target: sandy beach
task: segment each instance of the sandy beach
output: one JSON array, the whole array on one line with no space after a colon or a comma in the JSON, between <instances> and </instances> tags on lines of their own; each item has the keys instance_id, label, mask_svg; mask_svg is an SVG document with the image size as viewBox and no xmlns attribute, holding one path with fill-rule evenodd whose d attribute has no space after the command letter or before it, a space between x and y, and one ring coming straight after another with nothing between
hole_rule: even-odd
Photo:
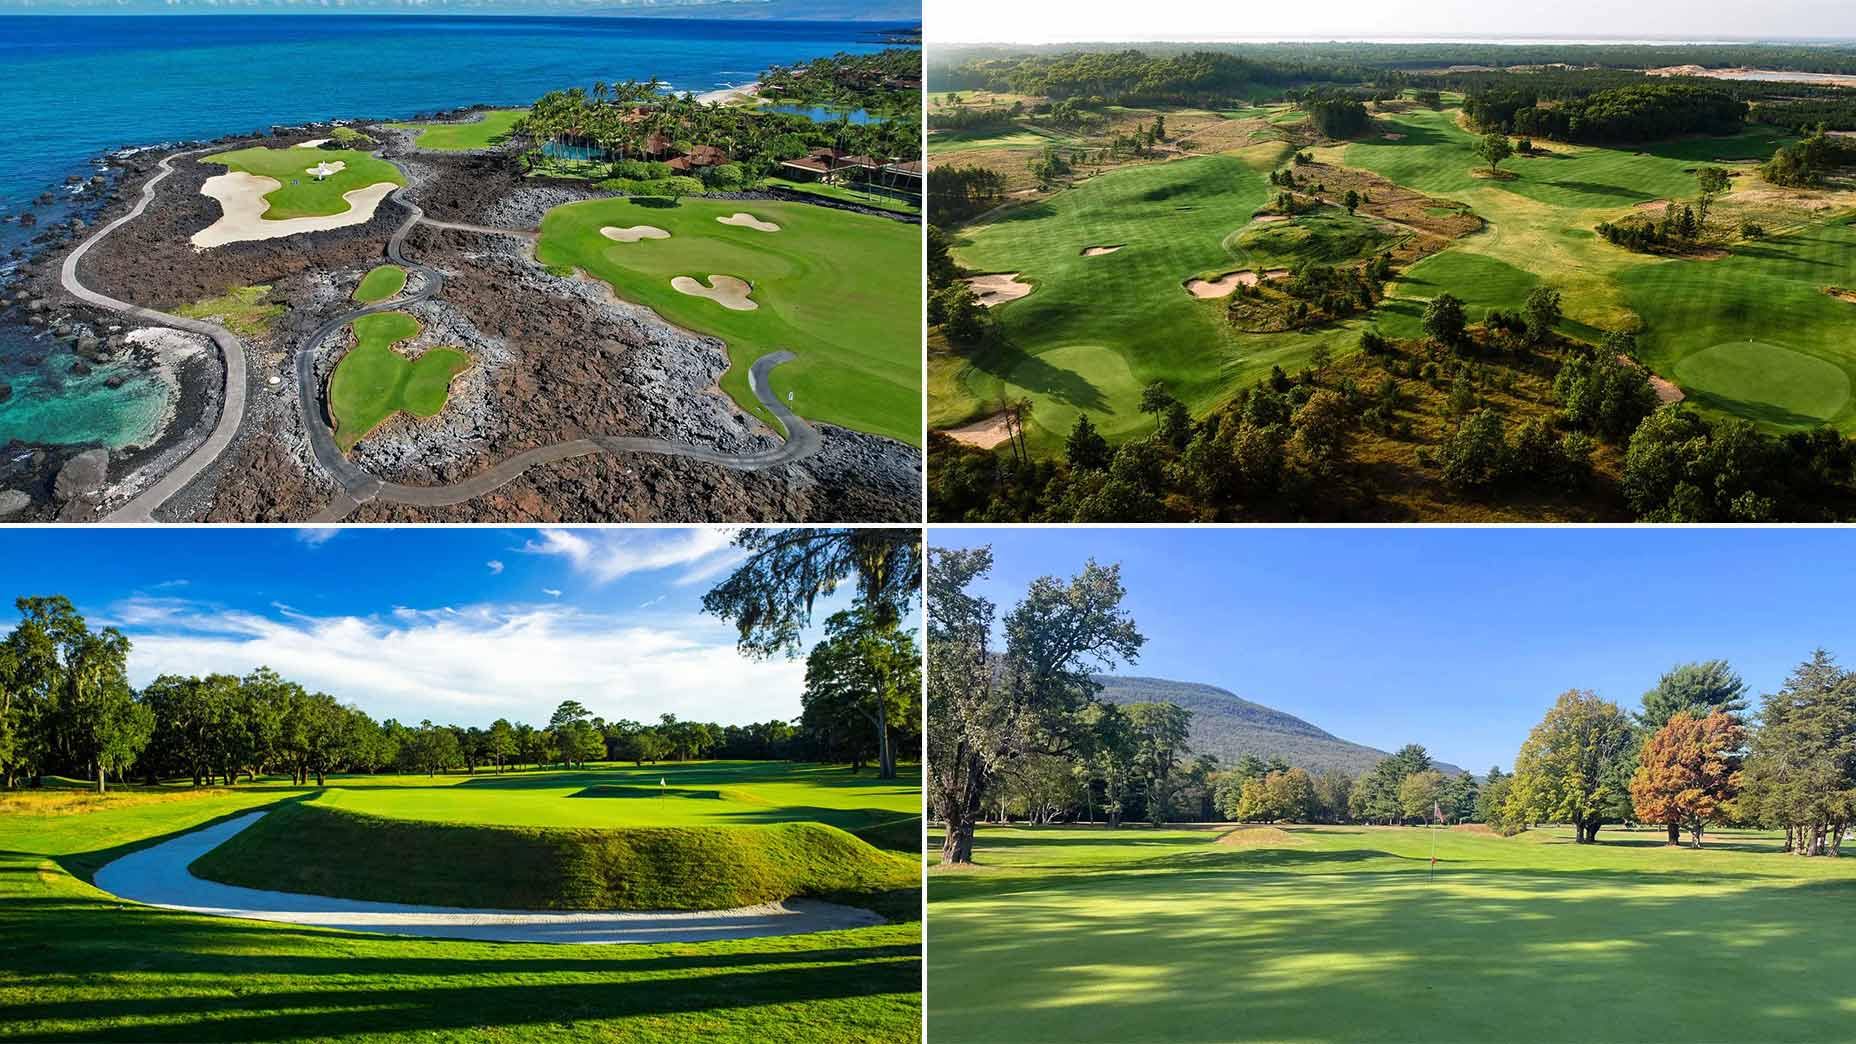
<instances>
[{"instance_id":1,"label":"sandy beach","mask_svg":"<svg viewBox=\"0 0 1856 1044\"><path fill-rule=\"evenodd\" d=\"M724 88L699 94L696 99L700 104L729 104L736 101L755 99L760 83L756 81L741 86Z\"/></svg>"}]
</instances>

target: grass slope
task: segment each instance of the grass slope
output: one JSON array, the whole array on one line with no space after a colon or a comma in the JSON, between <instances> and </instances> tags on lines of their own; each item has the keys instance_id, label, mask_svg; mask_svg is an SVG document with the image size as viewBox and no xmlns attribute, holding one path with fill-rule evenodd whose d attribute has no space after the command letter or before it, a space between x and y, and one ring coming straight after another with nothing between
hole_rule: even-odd
<instances>
[{"instance_id":1,"label":"grass slope","mask_svg":"<svg viewBox=\"0 0 1856 1044\"><path fill-rule=\"evenodd\" d=\"M507 141L514 124L529 110L523 109L491 110L483 112L480 119L464 123L392 123L383 125L393 129L421 131L415 141L415 147L435 151L464 151L493 147Z\"/></svg>"},{"instance_id":2,"label":"grass slope","mask_svg":"<svg viewBox=\"0 0 1856 1044\"><path fill-rule=\"evenodd\" d=\"M610 198L556 207L544 217L536 256L546 264L577 267L610 284L620 297L651 307L670 322L725 340L731 361L720 385L740 407L773 424L748 387L748 369L760 356L785 348L798 357L773 371L770 389L802 416L921 445L921 251L918 227L883 218L791 202L684 199L677 203ZM685 275L705 282L712 273L748 280L758 309L738 312L671 288L672 278ZM619 244L601 235L601 227L653 226L670 232L670 238ZM742 211L782 226L771 233L716 221Z\"/></svg>"},{"instance_id":3,"label":"grass slope","mask_svg":"<svg viewBox=\"0 0 1856 1044\"><path fill-rule=\"evenodd\" d=\"M195 862L191 870L206 879L255 888L368 900L496 909L725 909L800 897L824 898L868 908L906 911L916 905L917 864L905 857L883 853L833 827L805 822L736 827L629 827L612 829L463 825L371 816L312 802L290 802ZM344 853L340 859L305 859L304 853Z\"/></svg>"},{"instance_id":4,"label":"grass slope","mask_svg":"<svg viewBox=\"0 0 1856 1044\"><path fill-rule=\"evenodd\" d=\"M286 306L269 302L270 285L254 285L235 288L223 296L181 305L175 308L176 313L185 317L218 321L240 337L253 337L267 334L276 320L288 310Z\"/></svg>"},{"instance_id":5,"label":"grass slope","mask_svg":"<svg viewBox=\"0 0 1856 1044\"><path fill-rule=\"evenodd\" d=\"M205 157L201 162L224 165L231 170L272 178L280 182L280 187L264 195L270 205L262 217L274 220L345 213L351 207L343 197L348 192L385 181L404 186L404 177L392 164L360 151L320 148L314 149L253 147ZM344 168L320 181L306 172L324 162L344 162Z\"/></svg>"},{"instance_id":6,"label":"grass slope","mask_svg":"<svg viewBox=\"0 0 1856 1044\"><path fill-rule=\"evenodd\" d=\"M1838 1040L1850 1033L1846 970L1856 951L1844 914L1856 893L1856 865L1782 856L1772 835L1725 834L1704 852L1663 848L1659 832L1604 830L1598 846L1574 846L1566 830L1541 830L1515 838L1448 830L1438 832L1435 883L1426 882L1433 837L1422 829L1341 827L1248 831L1221 845L1218 829L985 828L974 851L985 872L936 871L929 878L929 1039L968 1041L1501 1041Z\"/></svg>"},{"instance_id":7,"label":"grass slope","mask_svg":"<svg viewBox=\"0 0 1856 1044\"><path fill-rule=\"evenodd\" d=\"M417 320L403 312L382 312L361 317L352 324L357 344L341 357L329 381L330 408L336 423L335 438L345 453L393 414L402 410L419 417L433 417L442 410L449 395L450 381L470 366L470 357L460 350L448 347L430 348L411 359L394 350L394 343L417 336L421 328Z\"/></svg>"},{"instance_id":8,"label":"grass slope","mask_svg":"<svg viewBox=\"0 0 1856 1044\"><path fill-rule=\"evenodd\" d=\"M1141 388L1160 379L1198 415L1278 365L1297 370L1317 343L1338 347L1355 339L1345 326L1309 333L1239 336L1223 319L1224 300L1196 300L1182 288L1187 279L1248 266L1249 252L1232 241L1269 195L1264 174L1286 151L1270 144L1232 153L1130 168L1097 176L1052 197L1006 210L988 222L957 233L956 260L973 272L1016 272L1036 288L1030 295L997 308L1002 344L971 353L938 353L931 361L930 425L947 428L996 411L1000 397L1030 396L1035 406L1025 427L1035 449L1055 450L1083 411L1112 440L1149 432L1154 422L1135 408ZM1085 247L1121 244L1113 254L1084 258Z\"/></svg>"},{"instance_id":9,"label":"grass slope","mask_svg":"<svg viewBox=\"0 0 1856 1044\"><path fill-rule=\"evenodd\" d=\"M376 936L198 916L122 903L89 886L87 876L121 854L232 814L277 801L288 788L262 785L231 790L118 792L96 801L55 792L0 800L0 1039L180 1041L536 1041L581 1044L588 1041L920 1040L920 923L757 940L659 945L562 947ZM407 777L331 781L334 786L396 786L415 781Z\"/></svg>"},{"instance_id":10,"label":"grass slope","mask_svg":"<svg viewBox=\"0 0 1856 1044\"><path fill-rule=\"evenodd\" d=\"M401 292L406 284L407 274L401 266L388 264L376 267L368 272L359 283L353 295L356 301L362 303L374 303L388 299Z\"/></svg>"},{"instance_id":11,"label":"grass slope","mask_svg":"<svg viewBox=\"0 0 1856 1044\"><path fill-rule=\"evenodd\" d=\"M1155 678L1098 675L1094 679L1102 685L1101 699L1121 705L1143 702L1171 702L1192 712L1189 741L1192 752L1215 754L1227 767L1246 753L1264 758L1278 754L1290 763L1312 772L1333 769L1359 777L1388 755L1385 751L1346 741L1296 716L1244 699L1217 686ZM1461 771L1457 766L1439 762L1436 767L1451 774Z\"/></svg>"}]
</instances>

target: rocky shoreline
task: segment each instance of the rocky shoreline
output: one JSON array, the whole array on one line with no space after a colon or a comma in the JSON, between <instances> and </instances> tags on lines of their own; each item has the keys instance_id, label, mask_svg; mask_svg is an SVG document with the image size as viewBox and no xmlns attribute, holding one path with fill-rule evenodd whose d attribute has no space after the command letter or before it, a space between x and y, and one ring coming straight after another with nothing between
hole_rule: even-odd
<instances>
[{"instance_id":1,"label":"rocky shoreline","mask_svg":"<svg viewBox=\"0 0 1856 1044\"><path fill-rule=\"evenodd\" d=\"M717 390L728 362L722 342L671 326L648 309L619 300L604 283L553 274L533 259L530 239L420 226L406 238L406 255L445 274L443 295L408 308L425 328L409 350L447 343L473 356L445 411L428 421L398 415L360 444L351 460L383 481L418 486L454 483L526 449L597 434L649 436L736 452L772 448L778 437ZM319 346L303 343L323 322L352 308L350 294L407 214L390 200L364 225L196 252L186 237L217 217L217 205L198 190L218 168L179 158L147 211L92 248L77 267L84 285L163 311L258 284L285 310L266 335L247 337L247 411L231 447L156 514L163 521L305 521L337 499L337 488L312 457L292 375L297 351L312 351L321 377L345 348L345 331ZM916 521L920 518L921 452L895 441L819 424L824 448L812 457L756 473L660 454L594 455L538 466L490 495L440 510L371 502L348 516L356 521ZM107 455L99 478L94 447L14 446L0 452L0 520L91 519L150 484L206 437L217 420L224 370L215 351L166 361L135 322L78 305L59 285L58 266L89 228L130 208L162 158L192 148L280 147L326 136L333 125L318 124L110 154L113 171L85 224L48 238L0 290L0 321L65 325L74 357L80 345L151 368L171 366L179 389L168 429L150 446ZM415 150L410 133L350 120L408 172L407 194L433 219L526 231L560 203L610 195L580 183L521 178L504 152L432 153ZM471 118L477 107L422 118Z\"/></svg>"}]
</instances>

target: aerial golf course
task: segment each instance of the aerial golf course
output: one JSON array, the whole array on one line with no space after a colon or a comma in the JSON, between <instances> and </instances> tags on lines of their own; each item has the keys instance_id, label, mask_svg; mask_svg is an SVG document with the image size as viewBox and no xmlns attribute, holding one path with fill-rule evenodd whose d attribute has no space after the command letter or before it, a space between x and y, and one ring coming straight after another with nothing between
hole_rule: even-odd
<instances>
[{"instance_id":1,"label":"aerial golf course","mask_svg":"<svg viewBox=\"0 0 1856 1044\"><path fill-rule=\"evenodd\" d=\"M342 776L318 789L271 778L230 788L127 787L96 797L72 785L0 798L0 1002L0 1039L180 1040L462 1038L491 1027L522 1040L909 1039L919 1033L919 771L888 782L833 766L759 762L691 762L465 775ZM263 890L285 911L343 900L521 912L662 911L674 938L707 940L589 946L396 935L391 925L351 930L184 912L124 901L97 887L116 862L254 813L263 812L186 868L209 885ZM853 928L760 936L757 917L676 912L778 908L855 910Z\"/></svg>"},{"instance_id":2,"label":"aerial golf course","mask_svg":"<svg viewBox=\"0 0 1856 1044\"><path fill-rule=\"evenodd\" d=\"M1539 152L1512 157L1491 177L1453 97L1439 109L1395 104L1376 111L1366 132L1347 139L1276 140L1306 117L1292 104L1228 113L1170 157L1115 167L1007 203L949 231L952 258L969 274L1012 276L1028 293L990 306L996 334L975 348L931 352L929 423L938 430L983 425L1008 401L1031 400L1023 428L1034 456L1055 456L1081 413L1113 444L1147 436L1157 421L1138 407L1141 391L1156 380L1200 418L1279 368L1293 375L1323 351L1335 359L1352 353L1368 328L1401 340L1421 338L1424 305L1446 291L1462 301L1473 324L1491 309L1515 310L1537 285L1563 293L1562 335L1596 344L1616 330L1636 333L1640 360L1708 415L1745 418L1774 433L1825 425L1856 433L1856 356L1848 336L1856 305L1834 291L1856 283L1856 193L1838 183L1805 191L1770 185L1759 164L1797 136L1759 123L1733 135L1693 135L1631 148L1539 142ZM1460 209L1483 223L1394 271L1381 300L1365 313L1279 332L1243 329L1225 316L1230 295L1196 296L1188 281L1246 272L1245 279L1283 277L1297 262L1353 265L1396 246L1412 230L1379 216L1347 214L1332 186L1349 171L1428 198L1434 216ZM1732 181L1709 222L1719 229L1754 221L1764 233L1683 257L1637 253L1605 241L1593 228L1695 199L1698 167L1724 167ZM1033 134L976 141L930 138L932 155L958 165L979 151L1008 176L1052 141ZM1304 199L1312 201L1299 215L1273 215L1273 170L1309 170ZM1153 112L1110 109L1111 120L1152 119ZM1212 119L1216 114L1167 110L1169 120Z\"/></svg>"},{"instance_id":3,"label":"aerial golf course","mask_svg":"<svg viewBox=\"0 0 1856 1044\"><path fill-rule=\"evenodd\" d=\"M1704 850L1665 848L1661 831L1606 828L1599 845L1575 846L1569 829L1539 828L1507 839L1473 827L1437 830L1435 880L1429 878L1433 836L1424 828L1212 824L1209 828L985 827L976 836L972 868L931 870L929 881L929 1038L953 1041L1301 1041L1829 1040L1848 1037L1852 1002L1846 973L1856 951L1846 920L1856 874L1844 861L1783 856L1780 834L1713 830Z\"/></svg>"}]
</instances>

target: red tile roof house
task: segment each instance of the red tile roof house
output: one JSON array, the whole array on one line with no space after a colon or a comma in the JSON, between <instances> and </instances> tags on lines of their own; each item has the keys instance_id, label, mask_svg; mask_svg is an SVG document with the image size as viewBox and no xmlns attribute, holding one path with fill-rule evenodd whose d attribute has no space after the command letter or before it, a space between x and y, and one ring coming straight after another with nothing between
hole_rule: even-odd
<instances>
[{"instance_id":1,"label":"red tile roof house","mask_svg":"<svg viewBox=\"0 0 1856 1044\"><path fill-rule=\"evenodd\" d=\"M667 166L676 171L688 171L698 168L717 166L731 162L728 153L718 147L707 145L697 145L686 155L678 156L667 161Z\"/></svg>"}]
</instances>

